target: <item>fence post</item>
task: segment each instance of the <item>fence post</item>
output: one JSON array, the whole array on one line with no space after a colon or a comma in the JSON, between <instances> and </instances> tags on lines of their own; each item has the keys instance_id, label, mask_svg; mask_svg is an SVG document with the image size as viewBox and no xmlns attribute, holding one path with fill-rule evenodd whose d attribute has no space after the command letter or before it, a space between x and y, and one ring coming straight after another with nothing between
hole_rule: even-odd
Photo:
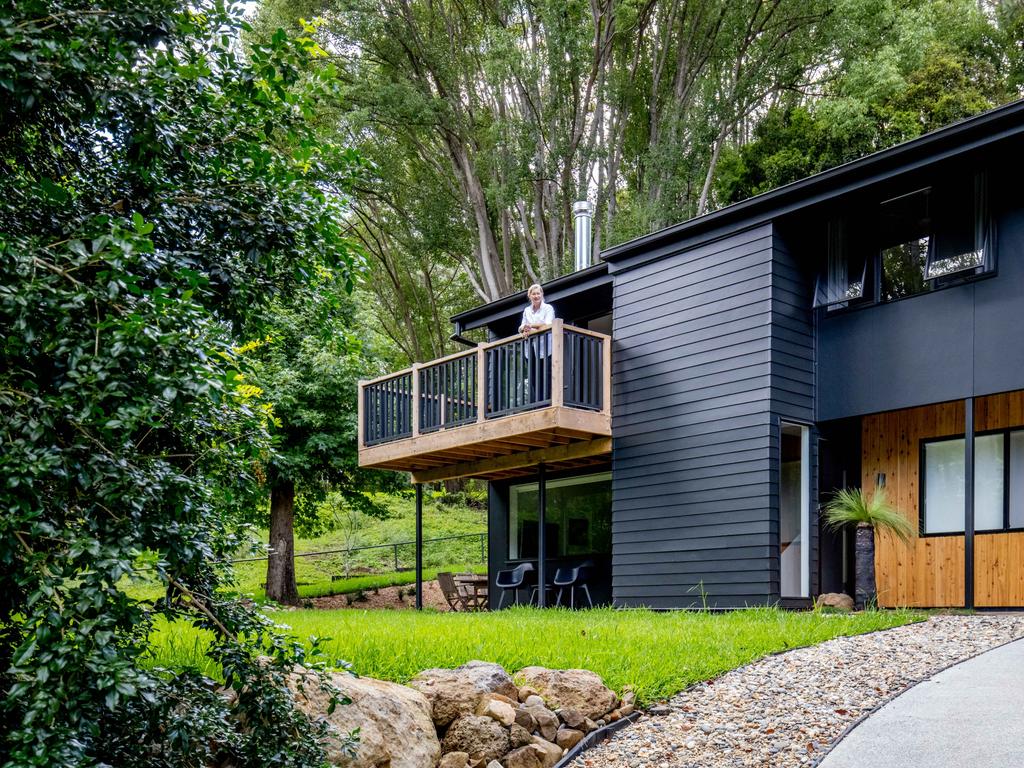
<instances>
[{"instance_id":1,"label":"fence post","mask_svg":"<svg viewBox=\"0 0 1024 768\"><path fill-rule=\"evenodd\" d=\"M486 350L481 342L477 348L477 402L478 416L477 421L481 423L485 421L486 416L487 396L487 381Z\"/></svg>"},{"instance_id":2,"label":"fence post","mask_svg":"<svg viewBox=\"0 0 1024 768\"><path fill-rule=\"evenodd\" d=\"M411 419L411 437L415 438L419 435L420 429L420 402L421 398L419 373L421 364L415 362L412 366Z\"/></svg>"},{"instance_id":3,"label":"fence post","mask_svg":"<svg viewBox=\"0 0 1024 768\"><path fill-rule=\"evenodd\" d=\"M357 387L357 447L360 448L364 447L365 441L365 434L364 423L366 416L364 406L364 402L366 382L363 380L359 380Z\"/></svg>"},{"instance_id":4,"label":"fence post","mask_svg":"<svg viewBox=\"0 0 1024 768\"><path fill-rule=\"evenodd\" d=\"M563 320L556 318L553 323L551 329L551 407L561 407L564 403L565 366L563 326Z\"/></svg>"},{"instance_id":5,"label":"fence post","mask_svg":"<svg viewBox=\"0 0 1024 768\"><path fill-rule=\"evenodd\" d=\"M393 545L394 553L394 568L395 572L399 572L399 562L398 547L397 543Z\"/></svg>"}]
</instances>

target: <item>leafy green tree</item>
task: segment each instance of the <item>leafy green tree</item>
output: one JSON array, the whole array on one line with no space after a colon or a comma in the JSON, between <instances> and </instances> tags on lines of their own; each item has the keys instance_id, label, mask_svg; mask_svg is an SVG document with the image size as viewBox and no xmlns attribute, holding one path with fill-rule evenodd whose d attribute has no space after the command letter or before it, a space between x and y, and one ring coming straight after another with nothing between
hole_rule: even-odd
<instances>
[{"instance_id":1,"label":"leafy green tree","mask_svg":"<svg viewBox=\"0 0 1024 768\"><path fill-rule=\"evenodd\" d=\"M1020 94L1009 64L1020 45L1012 39L1013 14L987 15L971 0L930 0L887 9L863 21L875 35L863 39L864 30L857 31L849 45L853 46L818 99L804 99L794 96L771 108L753 130L753 141L726 151L716 181L716 195L721 205L748 197L907 140L1012 100Z\"/></svg>"},{"instance_id":2,"label":"leafy green tree","mask_svg":"<svg viewBox=\"0 0 1024 768\"><path fill-rule=\"evenodd\" d=\"M117 0L100 5L21 0L0 5L0 405L0 688L0 764L7 766L309 766L322 764L323 727L295 710L284 680L297 661L316 666L300 647L281 637L265 617L225 596L226 561L244 542L235 520L262 492L254 476L269 451L268 415L248 389L235 341L270 299L285 300L323 261L349 286L354 276L355 259L341 230L345 192L356 161L352 153L314 136L307 121L334 81L327 67L310 74L308 60L324 53L306 34L293 39L281 32L242 51L240 9L210 1L187 4ZM208 652L223 674L224 689L194 673L148 668L145 657L150 629L161 619L189 621L216 633ZM167 584L167 600L144 603L125 591L126 581L142 565Z\"/></svg>"},{"instance_id":3,"label":"leafy green tree","mask_svg":"<svg viewBox=\"0 0 1024 768\"><path fill-rule=\"evenodd\" d=\"M370 472L358 468L356 391L358 380L372 364L361 336L355 332L357 306L346 290L343 275L326 269L317 269L307 286L286 301L275 301L258 324L262 336L239 349L251 363L253 385L259 389L258 398L270 405L273 443L263 470L269 494L269 551L266 588L267 597L285 604L299 603L294 566L294 535L296 527L307 530L322 523L317 507L329 490L337 493L346 505L374 517L385 517L388 510L373 502L364 491L397 487L401 481L395 473ZM265 517L255 522L266 524Z\"/></svg>"}]
</instances>

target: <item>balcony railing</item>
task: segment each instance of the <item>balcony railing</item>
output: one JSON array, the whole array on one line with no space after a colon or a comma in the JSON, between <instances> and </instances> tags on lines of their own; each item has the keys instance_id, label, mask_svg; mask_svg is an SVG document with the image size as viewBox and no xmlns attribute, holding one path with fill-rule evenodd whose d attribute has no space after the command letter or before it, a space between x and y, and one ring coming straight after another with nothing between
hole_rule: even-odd
<instances>
[{"instance_id":1,"label":"balcony railing","mask_svg":"<svg viewBox=\"0 0 1024 768\"><path fill-rule=\"evenodd\" d=\"M367 382L360 382L360 448L456 429L550 407L562 407L610 414L610 336L566 325L557 320L550 329L482 344L472 349Z\"/></svg>"}]
</instances>

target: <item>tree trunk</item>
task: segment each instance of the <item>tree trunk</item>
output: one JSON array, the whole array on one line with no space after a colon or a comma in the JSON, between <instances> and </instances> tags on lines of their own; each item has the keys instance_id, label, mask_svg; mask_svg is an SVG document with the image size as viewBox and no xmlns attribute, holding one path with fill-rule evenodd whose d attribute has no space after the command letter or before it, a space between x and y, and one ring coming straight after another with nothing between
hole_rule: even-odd
<instances>
[{"instance_id":1,"label":"tree trunk","mask_svg":"<svg viewBox=\"0 0 1024 768\"><path fill-rule=\"evenodd\" d=\"M877 604L877 594L875 576L875 538L874 529L867 525L861 525L856 528L855 537L855 608L860 609Z\"/></svg>"},{"instance_id":2,"label":"tree trunk","mask_svg":"<svg viewBox=\"0 0 1024 768\"><path fill-rule=\"evenodd\" d=\"M294 555L294 483L289 480L278 480L271 489L271 515L269 541L270 547L268 558L266 592L267 598L286 605L297 605L299 601L295 576Z\"/></svg>"}]
</instances>

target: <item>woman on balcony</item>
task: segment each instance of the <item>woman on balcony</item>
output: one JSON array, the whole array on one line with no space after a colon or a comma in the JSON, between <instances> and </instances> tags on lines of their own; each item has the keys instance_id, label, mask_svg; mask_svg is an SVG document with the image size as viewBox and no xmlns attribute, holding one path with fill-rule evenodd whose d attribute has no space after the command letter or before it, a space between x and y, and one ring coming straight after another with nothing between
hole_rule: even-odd
<instances>
[{"instance_id":1,"label":"woman on balcony","mask_svg":"<svg viewBox=\"0 0 1024 768\"><path fill-rule=\"evenodd\" d=\"M528 292L529 303L523 312L521 324L519 330L525 338L533 330L541 330L551 325L556 317L552 306L544 302L543 288L538 284L534 284L529 287Z\"/></svg>"},{"instance_id":2,"label":"woman on balcony","mask_svg":"<svg viewBox=\"0 0 1024 768\"><path fill-rule=\"evenodd\" d=\"M523 372L525 379L523 392L528 394L530 404L539 403L550 397L549 334L539 334L527 342L524 357L525 368ZM527 291L530 302L523 312L521 324L519 330L525 340L533 332L547 329L552 325L555 319L554 309L551 305L544 302L543 288L538 284L532 284Z\"/></svg>"}]
</instances>

